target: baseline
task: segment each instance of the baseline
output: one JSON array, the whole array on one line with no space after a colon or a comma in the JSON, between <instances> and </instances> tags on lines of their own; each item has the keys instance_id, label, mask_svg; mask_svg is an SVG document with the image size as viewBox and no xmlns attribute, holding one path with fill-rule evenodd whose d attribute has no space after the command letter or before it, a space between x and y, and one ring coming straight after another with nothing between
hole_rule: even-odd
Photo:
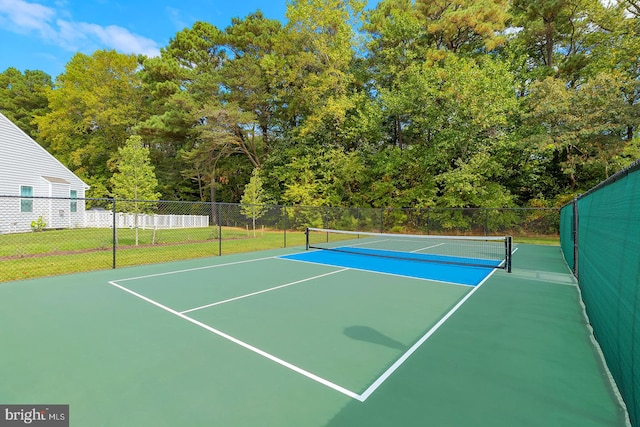
<instances>
[{"instance_id":1,"label":"baseline","mask_svg":"<svg viewBox=\"0 0 640 427\"><path fill-rule=\"evenodd\" d=\"M134 277L121 279L118 279L117 282L120 282L136 280L148 278L157 277L188 272L208 269L241 264L280 258L279 256L271 256L267 257L245 260L213 265L200 267L196 267L188 269L170 271L168 272L158 273Z\"/></svg>"}]
</instances>

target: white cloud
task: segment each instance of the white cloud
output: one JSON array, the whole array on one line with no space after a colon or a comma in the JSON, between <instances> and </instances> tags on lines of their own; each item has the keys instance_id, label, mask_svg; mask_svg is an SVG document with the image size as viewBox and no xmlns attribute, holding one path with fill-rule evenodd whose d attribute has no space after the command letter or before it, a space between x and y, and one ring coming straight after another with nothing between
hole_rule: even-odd
<instances>
[{"instance_id":1,"label":"white cloud","mask_svg":"<svg viewBox=\"0 0 640 427\"><path fill-rule=\"evenodd\" d=\"M38 4L30 3L20 0L0 0L0 15L3 19L4 23L7 24L9 30L20 33L28 33L34 31L38 32L43 37L50 35L52 30L48 22L52 20L55 15L55 11L45 6Z\"/></svg>"},{"instance_id":2,"label":"white cloud","mask_svg":"<svg viewBox=\"0 0 640 427\"><path fill-rule=\"evenodd\" d=\"M92 23L78 22L72 20L56 19L59 15L69 16L68 12L62 9L57 10L36 3L32 3L22 0L0 0L0 22L6 30L21 34L35 33L45 41L72 51L80 50L89 51L100 49L114 49L125 54L144 54L148 56L159 56L159 47L155 41L137 34L132 33L125 28L114 25L104 26ZM56 4L62 6L63 1Z\"/></svg>"}]
</instances>

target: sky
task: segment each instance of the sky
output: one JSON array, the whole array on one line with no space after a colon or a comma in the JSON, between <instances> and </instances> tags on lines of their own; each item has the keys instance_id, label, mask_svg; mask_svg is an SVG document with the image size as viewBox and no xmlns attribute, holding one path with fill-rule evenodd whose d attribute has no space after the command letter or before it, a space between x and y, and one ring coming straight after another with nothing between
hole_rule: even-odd
<instances>
[{"instance_id":1,"label":"sky","mask_svg":"<svg viewBox=\"0 0 640 427\"><path fill-rule=\"evenodd\" d=\"M23 72L27 70L42 70L54 79L64 71L65 66L77 51L89 55L100 49L114 49L120 53L158 56L161 48L166 46L176 33L198 21L206 21L221 29L227 28L234 17L243 18L259 9L269 19L285 20L286 0L57 0L0 0L0 73L12 66Z\"/></svg>"}]
</instances>

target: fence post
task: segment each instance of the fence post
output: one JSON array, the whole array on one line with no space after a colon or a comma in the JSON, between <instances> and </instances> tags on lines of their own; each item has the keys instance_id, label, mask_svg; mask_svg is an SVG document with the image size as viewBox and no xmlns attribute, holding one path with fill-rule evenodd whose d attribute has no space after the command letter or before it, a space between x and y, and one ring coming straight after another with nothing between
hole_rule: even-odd
<instances>
[{"instance_id":1,"label":"fence post","mask_svg":"<svg viewBox=\"0 0 640 427\"><path fill-rule=\"evenodd\" d=\"M117 241L116 206L116 199L112 197L112 238L113 242L112 247L112 269L116 269L116 251Z\"/></svg>"},{"instance_id":2,"label":"fence post","mask_svg":"<svg viewBox=\"0 0 640 427\"><path fill-rule=\"evenodd\" d=\"M323 223L323 228L328 229L329 227L329 207L326 207L322 210L324 210Z\"/></svg>"},{"instance_id":3,"label":"fence post","mask_svg":"<svg viewBox=\"0 0 640 427\"><path fill-rule=\"evenodd\" d=\"M427 235L430 235L430 218L431 208L426 208L427 210Z\"/></svg>"},{"instance_id":4,"label":"fence post","mask_svg":"<svg viewBox=\"0 0 640 427\"><path fill-rule=\"evenodd\" d=\"M283 209L283 220L284 238L284 248L288 247L287 246L286 233L287 235L287 215L286 206L284 206Z\"/></svg>"},{"instance_id":5,"label":"fence post","mask_svg":"<svg viewBox=\"0 0 640 427\"><path fill-rule=\"evenodd\" d=\"M484 226L485 232L485 236L487 236L489 231L489 209L487 208L485 208L485 228Z\"/></svg>"},{"instance_id":6,"label":"fence post","mask_svg":"<svg viewBox=\"0 0 640 427\"><path fill-rule=\"evenodd\" d=\"M579 238L579 234L578 230L579 222L578 199L575 196L572 202L573 226L573 230L572 230L574 246L573 251L573 272L575 277L578 278L579 273L578 262L579 256L578 258L579 244L578 242Z\"/></svg>"},{"instance_id":7,"label":"fence post","mask_svg":"<svg viewBox=\"0 0 640 427\"><path fill-rule=\"evenodd\" d=\"M222 225L221 214L222 204L213 202L212 205L217 205L217 219L219 231L219 256L223 255L222 254Z\"/></svg>"}]
</instances>

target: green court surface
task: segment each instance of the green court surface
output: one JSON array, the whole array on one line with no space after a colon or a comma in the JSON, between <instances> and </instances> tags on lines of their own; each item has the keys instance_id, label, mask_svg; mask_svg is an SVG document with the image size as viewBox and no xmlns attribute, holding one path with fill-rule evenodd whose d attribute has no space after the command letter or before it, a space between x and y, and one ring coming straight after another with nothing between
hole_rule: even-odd
<instances>
[{"instance_id":1,"label":"green court surface","mask_svg":"<svg viewBox=\"0 0 640 427\"><path fill-rule=\"evenodd\" d=\"M0 404L70 404L70 426L332 426L336 427L381 426L564 426L626 426L628 420L593 341L583 311L576 282L562 259L559 247L519 245L513 256L513 272L487 270L488 278L476 287L282 259L278 256L298 252L299 248L220 257L0 284Z\"/></svg>"}]
</instances>

